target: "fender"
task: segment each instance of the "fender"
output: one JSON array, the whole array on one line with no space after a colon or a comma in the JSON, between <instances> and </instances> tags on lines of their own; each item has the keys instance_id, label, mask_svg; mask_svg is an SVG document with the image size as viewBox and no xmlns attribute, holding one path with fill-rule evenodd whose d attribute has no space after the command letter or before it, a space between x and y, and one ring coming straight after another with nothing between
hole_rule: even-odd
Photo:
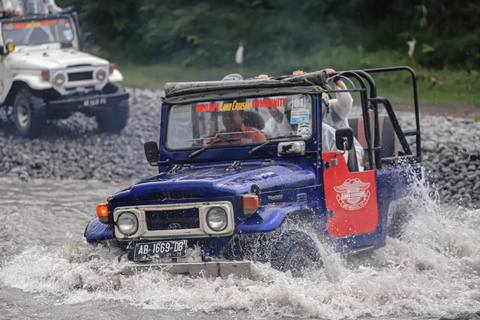
<instances>
[{"instance_id":1,"label":"fender","mask_svg":"<svg viewBox=\"0 0 480 320\"><path fill-rule=\"evenodd\" d=\"M116 69L109 75L108 80L110 82L119 82L123 81L123 76L120 71L119 71Z\"/></svg>"},{"instance_id":2,"label":"fender","mask_svg":"<svg viewBox=\"0 0 480 320\"><path fill-rule=\"evenodd\" d=\"M99 242L97 241L112 239L113 237L113 232L109 226L109 225L103 223L99 221L98 217L90 221L85 230L84 235L88 243Z\"/></svg>"},{"instance_id":3,"label":"fender","mask_svg":"<svg viewBox=\"0 0 480 320\"><path fill-rule=\"evenodd\" d=\"M22 82L27 84L31 89L36 90L45 90L49 89L53 87L52 83L48 81L45 81L40 75L18 74L13 78L13 82L9 89L8 90L13 86L13 83L18 82Z\"/></svg>"},{"instance_id":4,"label":"fender","mask_svg":"<svg viewBox=\"0 0 480 320\"><path fill-rule=\"evenodd\" d=\"M273 231L281 226L287 217L300 212L312 212L312 217L314 216L313 209L307 204L303 202L292 202L279 205L272 205L262 206L258 208L255 214L247 220L237 225L236 230L237 233L252 233Z\"/></svg>"}]
</instances>

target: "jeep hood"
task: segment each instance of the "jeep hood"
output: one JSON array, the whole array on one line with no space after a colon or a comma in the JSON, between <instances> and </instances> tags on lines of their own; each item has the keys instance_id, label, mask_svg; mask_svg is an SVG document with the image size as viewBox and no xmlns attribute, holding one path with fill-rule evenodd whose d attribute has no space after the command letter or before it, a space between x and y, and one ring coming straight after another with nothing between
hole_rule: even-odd
<instances>
[{"instance_id":1,"label":"jeep hood","mask_svg":"<svg viewBox=\"0 0 480 320\"><path fill-rule=\"evenodd\" d=\"M32 48L28 48L23 47L9 54L8 57L7 62L12 69L51 69L49 70L66 68L70 66L81 65L107 65L109 61L94 56L84 52L78 51L72 48L64 49L43 49L39 48L34 50Z\"/></svg>"},{"instance_id":2,"label":"jeep hood","mask_svg":"<svg viewBox=\"0 0 480 320\"><path fill-rule=\"evenodd\" d=\"M212 197L225 196L248 193L252 193L252 185L257 185L261 191L267 191L306 186L315 184L315 175L312 171L306 170L297 165L290 164L266 165L260 164L252 165L245 164L237 169L232 169L227 165L199 168L183 169L178 172L171 172L163 173L141 182L124 191L119 192L108 200L117 202L126 201L133 201L145 199L167 199L172 194L174 198L191 197ZM163 197L150 196L155 194L164 195Z\"/></svg>"}]
</instances>

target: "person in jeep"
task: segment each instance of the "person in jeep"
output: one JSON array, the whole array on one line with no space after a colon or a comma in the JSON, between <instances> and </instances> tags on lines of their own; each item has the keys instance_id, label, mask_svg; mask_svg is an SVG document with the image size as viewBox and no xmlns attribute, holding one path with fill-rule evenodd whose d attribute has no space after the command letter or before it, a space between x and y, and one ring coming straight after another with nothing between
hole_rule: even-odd
<instances>
[{"instance_id":1,"label":"person in jeep","mask_svg":"<svg viewBox=\"0 0 480 320\"><path fill-rule=\"evenodd\" d=\"M222 135L223 136L230 141L234 143L247 143L262 142L266 141L266 138L260 130L256 128L247 126L244 124L245 114L243 110L235 110L231 111L225 112L222 115L222 121L225 127L225 130Z\"/></svg>"}]
</instances>

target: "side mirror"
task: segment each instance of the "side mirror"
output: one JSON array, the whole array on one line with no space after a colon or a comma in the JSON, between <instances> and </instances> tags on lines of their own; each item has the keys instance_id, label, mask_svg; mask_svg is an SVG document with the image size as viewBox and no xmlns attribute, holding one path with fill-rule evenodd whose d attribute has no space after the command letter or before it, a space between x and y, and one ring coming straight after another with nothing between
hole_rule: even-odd
<instances>
[{"instance_id":1,"label":"side mirror","mask_svg":"<svg viewBox=\"0 0 480 320\"><path fill-rule=\"evenodd\" d=\"M354 144L353 131L351 128L338 128L335 133L335 137L336 145L337 149L343 151L347 151L352 149Z\"/></svg>"},{"instance_id":2,"label":"side mirror","mask_svg":"<svg viewBox=\"0 0 480 320\"><path fill-rule=\"evenodd\" d=\"M1 55L5 55L9 53L14 51L15 49L15 44L12 42L7 42L5 46L3 47L2 45L0 48L0 53Z\"/></svg>"},{"instance_id":3,"label":"side mirror","mask_svg":"<svg viewBox=\"0 0 480 320\"><path fill-rule=\"evenodd\" d=\"M149 141L144 143L144 149L146 158L150 165L155 166L157 166L157 162L159 161L159 149L157 143L154 141Z\"/></svg>"}]
</instances>

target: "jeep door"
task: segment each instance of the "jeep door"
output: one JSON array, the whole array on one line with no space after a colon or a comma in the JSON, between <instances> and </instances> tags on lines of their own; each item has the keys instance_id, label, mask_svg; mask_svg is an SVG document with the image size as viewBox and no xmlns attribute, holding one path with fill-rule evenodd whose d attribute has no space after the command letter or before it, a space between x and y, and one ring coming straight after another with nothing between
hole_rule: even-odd
<instances>
[{"instance_id":1,"label":"jeep door","mask_svg":"<svg viewBox=\"0 0 480 320\"><path fill-rule=\"evenodd\" d=\"M376 176L374 170L367 170L359 172L350 172L347 166L344 156L339 152L324 152L322 155L324 162L324 169L323 173L326 209L330 211L331 215L328 219L327 226L327 230L329 235L334 238L351 236L371 233L377 230L379 225L379 214L377 198ZM334 165L335 161L337 158L338 164Z\"/></svg>"}]
</instances>

